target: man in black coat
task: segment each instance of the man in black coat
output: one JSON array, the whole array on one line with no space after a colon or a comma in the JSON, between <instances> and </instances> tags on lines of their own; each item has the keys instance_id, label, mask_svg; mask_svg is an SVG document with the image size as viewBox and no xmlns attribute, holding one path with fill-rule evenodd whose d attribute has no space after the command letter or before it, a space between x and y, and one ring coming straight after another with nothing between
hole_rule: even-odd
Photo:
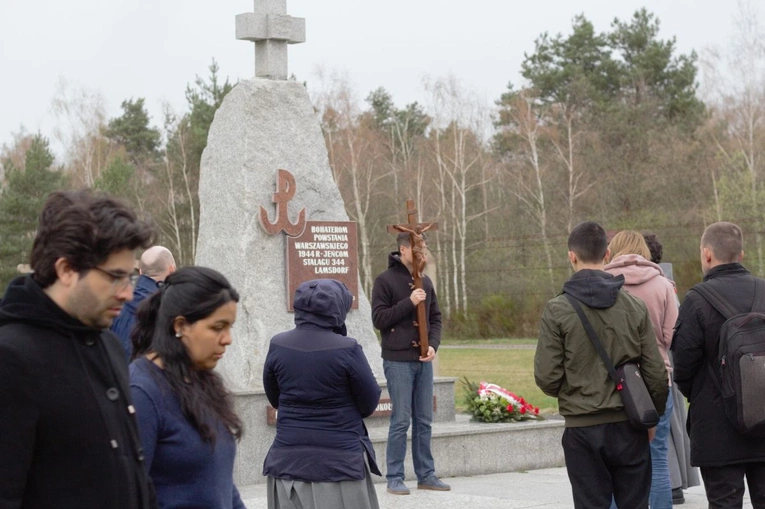
<instances>
[{"instance_id":1,"label":"man in black coat","mask_svg":"<svg viewBox=\"0 0 765 509\"><path fill-rule=\"evenodd\" d=\"M746 477L754 508L765 508L765 439L744 436L735 429L725 413L721 398L719 373L717 366L720 329L725 319L701 294L691 289L686 296L681 306L671 348L674 356L674 380L680 390L690 401L688 422L691 444L691 464L700 467L710 508L730 509L741 508L744 491L744 477ZM743 237L740 228L733 223L719 222L708 226L701 239L701 263L704 279L700 285L713 285L733 307L741 312L750 312L754 297L755 278L741 264L743 257Z\"/></svg>"},{"instance_id":2,"label":"man in black coat","mask_svg":"<svg viewBox=\"0 0 765 509\"><path fill-rule=\"evenodd\" d=\"M411 421L412 429L412 455L414 470L418 480L417 489L448 491L451 487L436 476L434 459L431 450L433 407L433 372L432 361L440 344L441 334L441 314L432 282L428 276L422 276L423 289L413 289L414 256L409 233L400 233L397 237L398 251L390 253L388 268L375 279L372 294L372 318L374 326L380 330L383 365L392 406L386 456L386 477L388 481L387 492L397 495L407 495L411 492L404 482L404 463L407 445L407 433ZM420 357L419 336L416 321L416 306L423 301L426 311L429 349L426 356Z\"/></svg>"},{"instance_id":3,"label":"man in black coat","mask_svg":"<svg viewBox=\"0 0 765 509\"><path fill-rule=\"evenodd\" d=\"M123 350L115 335L105 330L132 296L134 249L151 245L152 230L125 205L107 196L81 191L51 193L44 206L31 253L32 274L11 281L0 304L0 509L144 509L156 506L144 465Z\"/></svg>"}]
</instances>

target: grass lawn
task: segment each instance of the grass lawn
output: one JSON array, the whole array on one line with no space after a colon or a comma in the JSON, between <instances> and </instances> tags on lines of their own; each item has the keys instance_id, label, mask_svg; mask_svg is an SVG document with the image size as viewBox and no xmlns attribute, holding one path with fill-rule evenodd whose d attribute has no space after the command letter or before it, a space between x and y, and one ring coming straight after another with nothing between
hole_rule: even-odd
<instances>
[{"instance_id":1,"label":"grass lawn","mask_svg":"<svg viewBox=\"0 0 765 509\"><path fill-rule=\"evenodd\" d=\"M533 373L534 349L451 349L443 348L438 351L439 363L439 376L466 377L470 380L477 383L483 381L496 384L524 398L532 404L540 408L540 413L546 414L557 413L557 400L546 395L535 385ZM464 391L461 383L457 382L455 386L455 402L458 413L463 411L467 408L463 402L464 396Z\"/></svg>"},{"instance_id":2,"label":"grass lawn","mask_svg":"<svg viewBox=\"0 0 765 509\"><path fill-rule=\"evenodd\" d=\"M522 338L493 338L491 339L442 339L440 344L447 345L521 345L536 344L538 339Z\"/></svg>"}]
</instances>

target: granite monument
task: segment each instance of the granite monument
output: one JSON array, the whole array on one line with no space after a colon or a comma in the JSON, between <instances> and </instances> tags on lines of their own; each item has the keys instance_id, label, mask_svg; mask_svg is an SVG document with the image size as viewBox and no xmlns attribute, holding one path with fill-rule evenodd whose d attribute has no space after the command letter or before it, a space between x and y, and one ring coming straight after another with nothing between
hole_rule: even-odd
<instances>
[{"instance_id":1,"label":"granite monument","mask_svg":"<svg viewBox=\"0 0 765 509\"><path fill-rule=\"evenodd\" d=\"M256 49L256 78L239 82L226 97L214 118L202 158L199 188L200 218L196 263L212 267L224 273L241 294L238 317L234 330L234 341L217 367L233 390L250 390L262 387L262 370L270 339L274 334L294 327L293 314L288 311L286 250L289 236L301 235L306 221L348 221L341 195L333 179L323 135L305 87L299 82L287 80L287 45L305 41L305 21L286 15L286 0L255 0L255 12L236 16L237 39L254 41ZM358 309L352 309L347 318L348 334L361 343L376 377L383 378L379 344L372 325L370 303L361 291L357 300ZM280 193L290 193L289 200L275 201ZM274 232L267 231L268 225L281 227Z\"/></svg>"}]
</instances>

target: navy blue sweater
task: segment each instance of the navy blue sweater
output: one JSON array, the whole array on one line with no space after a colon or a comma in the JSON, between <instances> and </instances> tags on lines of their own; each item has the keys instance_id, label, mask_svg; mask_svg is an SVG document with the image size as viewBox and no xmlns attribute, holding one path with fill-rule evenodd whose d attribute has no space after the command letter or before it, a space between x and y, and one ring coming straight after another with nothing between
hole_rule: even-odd
<instances>
[{"instance_id":1,"label":"navy blue sweater","mask_svg":"<svg viewBox=\"0 0 765 509\"><path fill-rule=\"evenodd\" d=\"M145 464L156 490L159 507L163 509L182 508L231 509L245 509L233 480L233 466L236 449L233 436L222 424L218 426L216 443L214 447L210 444L203 442L198 432L183 415L179 401L164 378L163 370L142 356L130 365L130 380L145 456Z\"/></svg>"}]
</instances>

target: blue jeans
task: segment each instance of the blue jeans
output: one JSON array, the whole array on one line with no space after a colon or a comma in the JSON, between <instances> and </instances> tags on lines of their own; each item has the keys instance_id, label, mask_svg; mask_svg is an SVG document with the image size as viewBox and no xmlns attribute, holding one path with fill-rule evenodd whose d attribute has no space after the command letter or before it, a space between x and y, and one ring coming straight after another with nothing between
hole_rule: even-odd
<instances>
[{"instance_id":1,"label":"blue jeans","mask_svg":"<svg viewBox=\"0 0 765 509\"><path fill-rule=\"evenodd\" d=\"M431 362L401 362L384 360L383 364L388 390L392 404L392 409L386 454L387 471L385 476L389 481L397 479L403 480L405 476L404 462L407 448L407 433L411 420L412 426L412 454L414 469L418 481L422 481L434 474L435 470L433 457L431 451L431 425L433 417L433 368Z\"/></svg>"},{"instance_id":2,"label":"blue jeans","mask_svg":"<svg viewBox=\"0 0 765 509\"><path fill-rule=\"evenodd\" d=\"M659 423L656 428L656 435L654 439L650 444L652 469L652 477L651 488L649 498L649 504L651 509L672 509L672 492L670 477L668 459L668 445L670 433L670 424L673 407L673 401L671 390L668 395L665 412L661 417Z\"/></svg>"},{"instance_id":3,"label":"blue jeans","mask_svg":"<svg viewBox=\"0 0 765 509\"><path fill-rule=\"evenodd\" d=\"M672 492L668 461L668 445L670 433L670 424L673 407L673 399L671 389L667 401L665 411L656 427L656 436L650 443L652 474L651 485L649 497L649 508L654 509L672 509ZM612 500L611 509L618 509Z\"/></svg>"}]
</instances>

